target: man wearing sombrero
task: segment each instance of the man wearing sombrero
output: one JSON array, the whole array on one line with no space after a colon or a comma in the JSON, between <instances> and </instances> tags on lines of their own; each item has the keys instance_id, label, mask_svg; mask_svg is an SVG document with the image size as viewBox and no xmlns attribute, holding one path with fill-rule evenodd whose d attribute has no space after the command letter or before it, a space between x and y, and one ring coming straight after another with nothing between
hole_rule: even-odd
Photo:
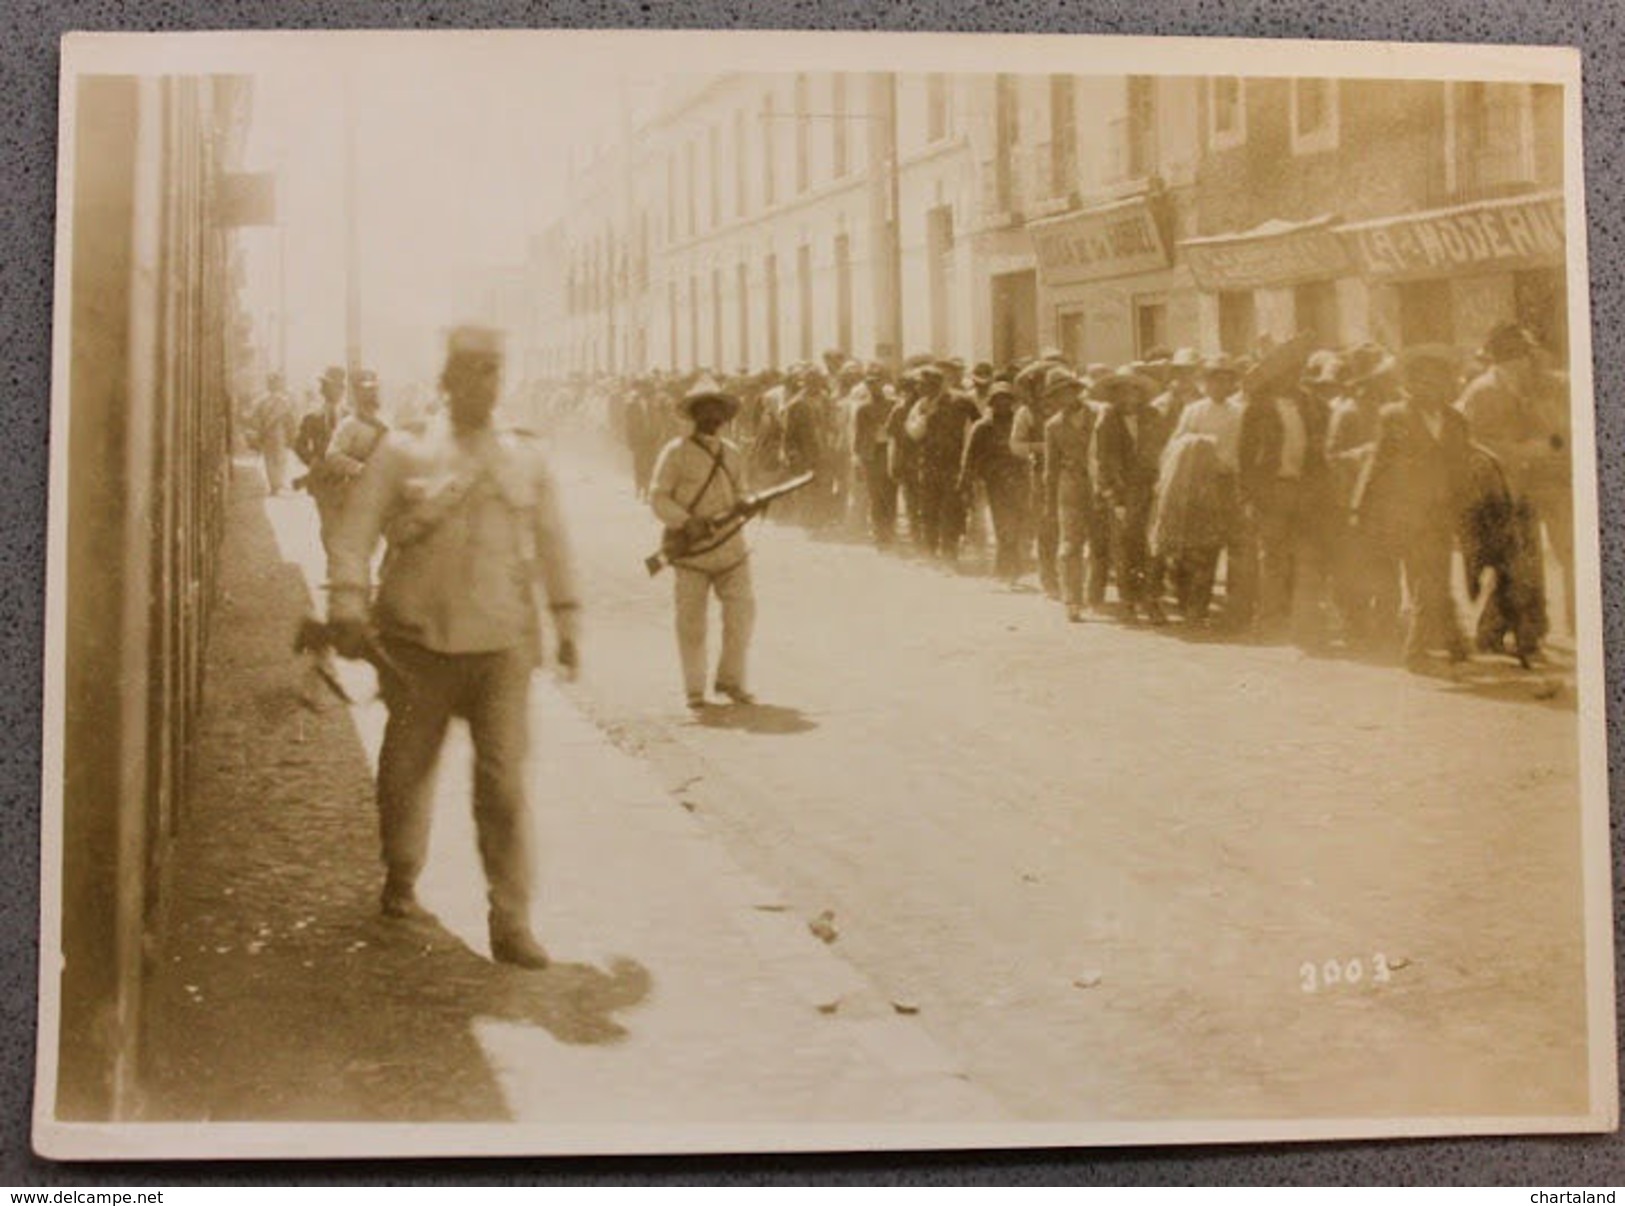
<instances>
[{"instance_id":1,"label":"man wearing sombrero","mask_svg":"<svg viewBox=\"0 0 1625 1206\"><path fill-rule=\"evenodd\" d=\"M713 522L727 516L746 495L743 461L737 446L720 436L722 427L739 411L739 401L708 379L701 379L683 397L678 408L693 425L692 435L674 439L663 448L654 470L649 500L656 516L667 528L680 529L699 542L673 562L677 637L687 704L695 712L706 707L708 597L714 590L722 607L722 647L715 680L715 690L741 705L755 702L747 689L746 662L755 616L755 602L742 517L714 529Z\"/></svg>"}]
</instances>

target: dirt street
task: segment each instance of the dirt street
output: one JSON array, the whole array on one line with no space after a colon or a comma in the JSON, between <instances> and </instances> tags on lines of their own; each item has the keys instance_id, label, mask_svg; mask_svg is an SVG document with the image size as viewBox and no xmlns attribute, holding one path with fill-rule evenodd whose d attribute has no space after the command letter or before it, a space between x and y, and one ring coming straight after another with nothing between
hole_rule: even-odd
<instances>
[{"instance_id":1,"label":"dirt street","mask_svg":"<svg viewBox=\"0 0 1625 1206\"><path fill-rule=\"evenodd\" d=\"M658 533L620 474L578 458L559 459L588 584L587 676L575 696L621 746L649 760L747 869L778 887L806 917L833 911L841 955L890 995L920 1004L920 1020L978 1083L1023 1117L1117 1119L1574 1113L1586 1106L1575 694L1563 665L1530 674L1507 662L1476 662L1454 679L1416 679L1394 667L1097 623L1069 627L1057 604L851 543L824 543L770 523L756 527L754 575L761 608L752 677L762 705L691 718L683 707L671 626L671 575L650 582L639 563Z\"/></svg>"}]
</instances>

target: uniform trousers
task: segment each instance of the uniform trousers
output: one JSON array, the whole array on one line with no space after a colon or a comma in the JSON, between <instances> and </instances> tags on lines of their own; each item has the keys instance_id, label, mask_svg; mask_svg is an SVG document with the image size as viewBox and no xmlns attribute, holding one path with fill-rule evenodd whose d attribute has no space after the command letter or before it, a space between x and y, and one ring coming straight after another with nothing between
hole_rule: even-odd
<instances>
[{"instance_id":1,"label":"uniform trousers","mask_svg":"<svg viewBox=\"0 0 1625 1206\"><path fill-rule=\"evenodd\" d=\"M529 734L528 713L529 687L536 656L528 645L490 652L444 654L398 639L385 638L384 647L398 671L380 669L381 692L389 712L380 755L377 787L383 860L391 885L410 889L425 865L430 835L436 766L450 719L458 716L467 722L474 750L473 806L479 853L487 881L492 916L527 924L532 885L531 845L524 779Z\"/></svg>"},{"instance_id":2,"label":"uniform trousers","mask_svg":"<svg viewBox=\"0 0 1625 1206\"><path fill-rule=\"evenodd\" d=\"M748 648L754 626L756 607L748 558L716 573L677 565L674 585L677 634L685 691L691 697L704 695L706 684L709 597L714 590L720 602L722 613L722 646L715 680L719 688L730 687L742 690L747 687L746 670Z\"/></svg>"}]
</instances>

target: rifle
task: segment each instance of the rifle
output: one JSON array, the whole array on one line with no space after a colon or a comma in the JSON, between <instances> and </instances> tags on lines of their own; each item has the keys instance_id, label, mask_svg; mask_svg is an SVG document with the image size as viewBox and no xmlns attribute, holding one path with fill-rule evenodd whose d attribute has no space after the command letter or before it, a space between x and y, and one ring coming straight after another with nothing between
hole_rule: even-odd
<instances>
[{"instance_id":1,"label":"rifle","mask_svg":"<svg viewBox=\"0 0 1625 1206\"><path fill-rule=\"evenodd\" d=\"M814 480L814 473L807 472L770 488L749 495L737 502L727 511L704 520L704 530L692 535L685 529L668 528L663 532L661 549L643 561L650 577L657 575L666 566L694 552L697 546L703 546L714 539L719 531L737 520L741 526L753 516L764 510L771 501L804 487Z\"/></svg>"},{"instance_id":2,"label":"rifle","mask_svg":"<svg viewBox=\"0 0 1625 1206\"><path fill-rule=\"evenodd\" d=\"M355 703L334 673L331 661L334 651L333 628L329 623L307 616L300 620L296 630L293 645L293 652L304 659L307 673L316 679L343 703L350 705ZM373 634L365 638L364 658L380 671L387 671L400 677L404 674ZM314 702L306 695L305 705L315 711Z\"/></svg>"}]
</instances>

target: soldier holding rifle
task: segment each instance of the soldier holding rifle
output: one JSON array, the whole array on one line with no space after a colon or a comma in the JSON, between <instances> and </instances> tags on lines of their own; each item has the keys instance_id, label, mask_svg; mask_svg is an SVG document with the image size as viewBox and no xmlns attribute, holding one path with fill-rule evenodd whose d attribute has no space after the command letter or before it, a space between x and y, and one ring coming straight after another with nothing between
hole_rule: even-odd
<instances>
[{"instance_id":1,"label":"soldier holding rifle","mask_svg":"<svg viewBox=\"0 0 1625 1206\"><path fill-rule=\"evenodd\" d=\"M668 442L655 466L650 494L651 509L670 534L680 536L683 548L670 560L675 569L676 632L688 707L697 711L706 707L707 612L710 593L715 592L722 607L722 646L714 688L740 705L755 703L747 687L746 662L756 611L744 525L750 513L738 513L747 497L743 463L738 449L719 434L723 426L738 412L739 402L710 380L701 380L681 399L680 410L693 424L693 434Z\"/></svg>"}]
</instances>

